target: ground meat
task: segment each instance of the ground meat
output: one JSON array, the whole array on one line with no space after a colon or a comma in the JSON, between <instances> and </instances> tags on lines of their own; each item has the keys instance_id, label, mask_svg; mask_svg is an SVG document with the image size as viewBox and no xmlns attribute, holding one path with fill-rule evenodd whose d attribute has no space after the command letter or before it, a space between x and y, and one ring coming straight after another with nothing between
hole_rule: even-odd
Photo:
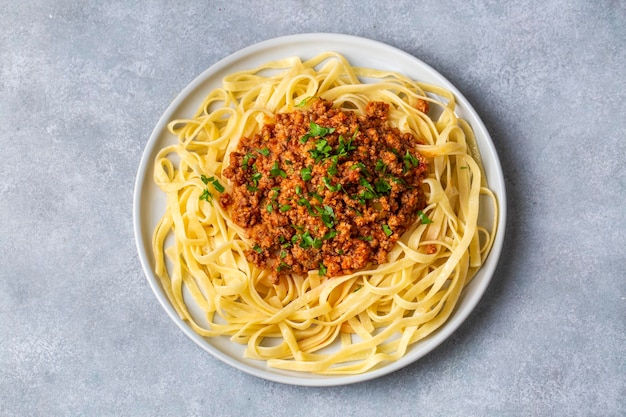
<instances>
[{"instance_id":1,"label":"ground meat","mask_svg":"<svg viewBox=\"0 0 626 417\"><path fill-rule=\"evenodd\" d=\"M221 205L230 208L233 222L245 229L254 246L246 255L249 261L260 267L273 269L273 282L278 282L280 276L289 273L304 274L311 270L320 269L320 275L335 276L347 274L371 264L384 263L387 255L397 240L416 219L417 213L426 205L421 183L428 170L427 161L417 152L418 139L409 133L402 133L388 124L388 105L381 102L368 103L365 114L334 109L329 101L315 100L309 109L280 114L270 123L266 123L261 132L250 138L243 137L222 174L233 183L233 192L220 196Z\"/></svg>"},{"instance_id":2,"label":"ground meat","mask_svg":"<svg viewBox=\"0 0 626 417\"><path fill-rule=\"evenodd\" d=\"M418 99L416 106L416 108L420 111L424 113L427 113L429 109L429 103L426 101L422 99Z\"/></svg>"}]
</instances>

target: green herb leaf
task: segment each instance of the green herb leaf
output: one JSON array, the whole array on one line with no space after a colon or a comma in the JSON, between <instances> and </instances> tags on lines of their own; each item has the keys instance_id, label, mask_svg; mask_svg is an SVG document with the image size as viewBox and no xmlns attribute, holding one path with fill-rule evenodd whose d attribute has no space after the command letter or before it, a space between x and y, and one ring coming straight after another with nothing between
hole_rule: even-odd
<instances>
[{"instance_id":1,"label":"green herb leaf","mask_svg":"<svg viewBox=\"0 0 626 417\"><path fill-rule=\"evenodd\" d=\"M315 199L319 202L321 203L323 202L323 198L317 193L315 192L311 192L313 193L309 193L309 197L310 196Z\"/></svg>"},{"instance_id":2,"label":"green herb leaf","mask_svg":"<svg viewBox=\"0 0 626 417\"><path fill-rule=\"evenodd\" d=\"M295 106L300 108L305 106L309 100L313 98L312 96L308 96L303 99L297 104Z\"/></svg>"},{"instance_id":3,"label":"green herb leaf","mask_svg":"<svg viewBox=\"0 0 626 417\"><path fill-rule=\"evenodd\" d=\"M342 186L340 183L333 185L328 177L323 177L322 180L324 184L330 191L335 192L339 191L342 187Z\"/></svg>"},{"instance_id":4,"label":"green herb leaf","mask_svg":"<svg viewBox=\"0 0 626 417\"><path fill-rule=\"evenodd\" d=\"M320 162L323 159L330 157L330 152L332 152L332 147L328 143L327 139L319 139L315 144L315 148L308 151L313 159L315 159L316 163Z\"/></svg>"},{"instance_id":5,"label":"green herb leaf","mask_svg":"<svg viewBox=\"0 0 626 417\"><path fill-rule=\"evenodd\" d=\"M273 205L271 204L267 204L266 206L266 210L271 213L272 211L273 213Z\"/></svg>"},{"instance_id":6,"label":"green herb leaf","mask_svg":"<svg viewBox=\"0 0 626 417\"><path fill-rule=\"evenodd\" d=\"M428 217L423 211L419 210L417 213L417 214L419 217L422 224L428 224L432 223L432 220L428 218Z\"/></svg>"},{"instance_id":7,"label":"green herb leaf","mask_svg":"<svg viewBox=\"0 0 626 417\"><path fill-rule=\"evenodd\" d=\"M325 276L327 272L327 270L326 266L322 263L320 263L319 266L319 270L318 272L319 276Z\"/></svg>"},{"instance_id":8,"label":"green herb leaf","mask_svg":"<svg viewBox=\"0 0 626 417\"><path fill-rule=\"evenodd\" d=\"M361 162L358 162L351 166L352 171L353 170L359 169L360 171L361 172L366 175L370 175L368 170L366 166Z\"/></svg>"},{"instance_id":9,"label":"green herb leaf","mask_svg":"<svg viewBox=\"0 0 626 417\"><path fill-rule=\"evenodd\" d=\"M333 238L337 235L337 231L335 229L331 229L330 231L325 234L324 235L322 238L324 240L328 240Z\"/></svg>"},{"instance_id":10,"label":"green herb leaf","mask_svg":"<svg viewBox=\"0 0 626 417\"><path fill-rule=\"evenodd\" d=\"M212 194L210 193L208 189L205 189L201 195L200 194L199 200L204 200L211 203L213 198Z\"/></svg>"},{"instance_id":11,"label":"green herb leaf","mask_svg":"<svg viewBox=\"0 0 626 417\"><path fill-rule=\"evenodd\" d=\"M214 186L215 190L221 193L222 193L226 190L225 189L221 184L218 179L214 179L212 182L213 186Z\"/></svg>"},{"instance_id":12,"label":"green herb leaf","mask_svg":"<svg viewBox=\"0 0 626 417\"><path fill-rule=\"evenodd\" d=\"M284 269L291 269L291 266L283 262L280 262L279 267L278 265L277 271L279 272Z\"/></svg>"},{"instance_id":13,"label":"green herb leaf","mask_svg":"<svg viewBox=\"0 0 626 417\"><path fill-rule=\"evenodd\" d=\"M300 247L304 249L307 249L312 247L315 249L321 249L323 242L322 240L316 237L311 236L310 232L306 230L301 236Z\"/></svg>"},{"instance_id":14,"label":"green herb leaf","mask_svg":"<svg viewBox=\"0 0 626 417\"><path fill-rule=\"evenodd\" d=\"M211 181L213 180L213 177L206 177L205 175L201 175L201 181L206 185Z\"/></svg>"},{"instance_id":15,"label":"green herb leaf","mask_svg":"<svg viewBox=\"0 0 626 417\"><path fill-rule=\"evenodd\" d=\"M281 213L282 212L285 212L290 210L291 208L292 207L288 204L283 204L285 205L281 205L279 209Z\"/></svg>"},{"instance_id":16,"label":"green herb leaf","mask_svg":"<svg viewBox=\"0 0 626 417\"><path fill-rule=\"evenodd\" d=\"M375 191L378 193L383 194L387 194L391 192L392 188L388 182L384 179L383 178L379 178L375 183Z\"/></svg>"},{"instance_id":17,"label":"green herb leaf","mask_svg":"<svg viewBox=\"0 0 626 417\"><path fill-rule=\"evenodd\" d=\"M250 153L247 153L242 159L242 163L241 165L243 170L247 170L249 166L249 162L251 158L254 159L254 155Z\"/></svg>"},{"instance_id":18,"label":"green herb leaf","mask_svg":"<svg viewBox=\"0 0 626 417\"><path fill-rule=\"evenodd\" d=\"M376 199L378 195L371 184L364 178L360 178L359 184L365 188L365 189L360 192L356 197L352 197L358 200L360 204L365 204L366 200Z\"/></svg>"},{"instance_id":19,"label":"green herb leaf","mask_svg":"<svg viewBox=\"0 0 626 417\"><path fill-rule=\"evenodd\" d=\"M310 124L310 134L321 137L326 136L326 135L334 132L336 128L329 128L318 125L316 123L312 122Z\"/></svg>"},{"instance_id":20,"label":"green herb leaf","mask_svg":"<svg viewBox=\"0 0 626 417\"><path fill-rule=\"evenodd\" d=\"M404 163L403 171L405 172L409 170L413 167L418 167L419 165L419 159L409 153L408 149L403 157Z\"/></svg>"},{"instance_id":21,"label":"green herb leaf","mask_svg":"<svg viewBox=\"0 0 626 417\"><path fill-rule=\"evenodd\" d=\"M339 155L335 155L331 157L331 163L327 170L328 174L331 176L332 176L336 175L338 171L337 167Z\"/></svg>"},{"instance_id":22,"label":"green herb leaf","mask_svg":"<svg viewBox=\"0 0 626 417\"><path fill-rule=\"evenodd\" d=\"M328 128L318 125L314 122L310 122L309 132L300 138L300 142L303 144L307 142L309 138L316 137L323 137L335 131L335 128Z\"/></svg>"},{"instance_id":23,"label":"green herb leaf","mask_svg":"<svg viewBox=\"0 0 626 417\"><path fill-rule=\"evenodd\" d=\"M378 172L379 172L384 175L387 169L387 165L381 160L377 160L375 167L375 171Z\"/></svg>"},{"instance_id":24,"label":"green herb leaf","mask_svg":"<svg viewBox=\"0 0 626 417\"><path fill-rule=\"evenodd\" d=\"M304 181L308 181L311 180L312 176L312 168L310 167L305 167L300 170L301 176Z\"/></svg>"},{"instance_id":25,"label":"green herb leaf","mask_svg":"<svg viewBox=\"0 0 626 417\"><path fill-rule=\"evenodd\" d=\"M326 227L331 228L334 226L336 218L335 219L335 214L333 208L325 204L323 209L318 207L316 207L321 216L321 219L323 223L324 223Z\"/></svg>"},{"instance_id":26,"label":"green herb leaf","mask_svg":"<svg viewBox=\"0 0 626 417\"><path fill-rule=\"evenodd\" d=\"M255 172L251 177L252 180L255 188L256 186L257 188L259 180L262 178L262 174L258 172Z\"/></svg>"},{"instance_id":27,"label":"green herb leaf","mask_svg":"<svg viewBox=\"0 0 626 417\"><path fill-rule=\"evenodd\" d=\"M338 157L339 156L347 156L348 153L356 149L356 146L352 145L352 140L353 140L356 133L356 131L354 136L347 141L340 135L338 139L339 140L339 144L337 152Z\"/></svg>"},{"instance_id":28,"label":"green herb leaf","mask_svg":"<svg viewBox=\"0 0 626 417\"><path fill-rule=\"evenodd\" d=\"M280 177L286 178L287 176L286 172L280 168L277 159L270 170L270 175L273 177L282 176Z\"/></svg>"},{"instance_id":29,"label":"green herb leaf","mask_svg":"<svg viewBox=\"0 0 626 417\"><path fill-rule=\"evenodd\" d=\"M269 148L265 147L267 148L257 149L257 153L258 152L264 156L269 156L270 152Z\"/></svg>"},{"instance_id":30,"label":"green herb leaf","mask_svg":"<svg viewBox=\"0 0 626 417\"><path fill-rule=\"evenodd\" d=\"M390 227L386 224L384 224L383 223L382 228L384 232L387 237L391 236L393 233L393 232Z\"/></svg>"},{"instance_id":31,"label":"green herb leaf","mask_svg":"<svg viewBox=\"0 0 626 417\"><path fill-rule=\"evenodd\" d=\"M363 237L359 237L360 240L367 241L372 241L373 239L373 237L371 236L367 236Z\"/></svg>"},{"instance_id":32,"label":"green herb leaf","mask_svg":"<svg viewBox=\"0 0 626 417\"><path fill-rule=\"evenodd\" d=\"M263 250L258 244L255 244L253 248L253 250L259 254L260 254L264 251Z\"/></svg>"}]
</instances>

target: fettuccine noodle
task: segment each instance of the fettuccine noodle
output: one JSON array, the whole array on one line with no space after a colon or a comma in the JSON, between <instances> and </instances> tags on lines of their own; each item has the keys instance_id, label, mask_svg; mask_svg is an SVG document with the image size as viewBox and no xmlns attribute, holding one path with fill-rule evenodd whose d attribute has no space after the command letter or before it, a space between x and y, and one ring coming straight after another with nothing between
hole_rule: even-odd
<instances>
[{"instance_id":1,"label":"fettuccine noodle","mask_svg":"<svg viewBox=\"0 0 626 417\"><path fill-rule=\"evenodd\" d=\"M228 336L234 342L246 345L245 357L266 361L269 367L323 374L355 374L364 372L384 362L397 360L406 354L408 347L440 328L451 315L464 289L484 262L493 243L498 213L495 195L488 189L471 126L455 114L455 96L445 89L415 81L396 73L352 67L342 55L327 52L305 62L296 57L268 63L255 69L234 73L224 78L222 86L210 92L193 118L169 122L169 131L178 137L178 142L159 151L155 163L154 180L167 196L166 210L152 237L157 273L170 303L195 332L206 337ZM418 221L407 230L388 255L388 262L345 276L326 278L311 270L306 276L287 275L276 286L269 283L269 272L248 262L244 254L251 246L243 230L235 224L217 200L199 198L208 187L214 196L220 194L200 179L202 175L216 177L228 192L231 186L221 171L228 166L229 154L243 137L255 134L276 113L293 111L301 101L315 96L333 102L334 106L363 113L366 103L379 100L390 104L389 123L404 132L410 132L424 143L417 148L428 159L430 172L424 183L428 206L423 210L431 223ZM481 198L492 202L495 213L487 226L478 225ZM416 109L417 100L426 100L431 108L428 115ZM195 305L203 314L192 314L189 305Z\"/></svg>"}]
</instances>

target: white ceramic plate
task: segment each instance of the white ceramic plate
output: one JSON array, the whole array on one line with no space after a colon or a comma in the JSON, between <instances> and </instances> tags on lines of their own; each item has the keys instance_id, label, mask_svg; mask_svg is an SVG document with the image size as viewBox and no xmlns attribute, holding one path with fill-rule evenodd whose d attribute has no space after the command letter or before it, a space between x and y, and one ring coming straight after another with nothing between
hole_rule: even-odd
<instances>
[{"instance_id":1,"label":"white ceramic plate","mask_svg":"<svg viewBox=\"0 0 626 417\"><path fill-rule=\"evenodd\" d=\"M170 105L157 124L147 144L139 166L134 193L134 229L139 257L151 288L167 313L183 332L196 343L215 357L232 366L255 376L282 383L309 386L326 386L348 384L373 379L405 367L430 352L447 338L461 325L478 303L494 273L503 242L506 214L505 185L499 160L491 139L484 125L470 104L452 84L432 68L409 54L379 42L351 36L334 34L302 34L271 39L248 47L227 57L210 67L186 87ZM166 296L154 272L154 259L151 249L152 233L165 208L165 197L152 180L153 162L158 151L165 146L175 142L176 138L167 131L166 124L173 119L190 117L194 113L208 92L219 85L224 76L235 71L254 68L266 62L291 56L299 56L305 60L325 51L333 51L343 54L352 65L397 71L417 80L442 86L454 92L458 101L457 114L469 122L474 129L483 160L488 182L498 199L500 206L497 233L492 251L483 267L464 291L454 313L440 329L427 338L411 346L404 357L360 375L338 376L324 376L270 369L263 362L243 358L244 347L229 341L226 337L204 338L195 333L176 313Z\"/></svg>"}]
</instances>

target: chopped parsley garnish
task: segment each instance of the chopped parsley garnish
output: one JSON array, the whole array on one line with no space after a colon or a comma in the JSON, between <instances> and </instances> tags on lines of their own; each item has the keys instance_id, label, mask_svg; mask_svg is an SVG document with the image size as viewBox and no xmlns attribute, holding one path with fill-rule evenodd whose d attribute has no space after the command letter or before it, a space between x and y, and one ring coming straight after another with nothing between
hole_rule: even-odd
<instances>
[{"instance_id":1,"label":"chopped parsley garnish","mask_svg":"<svg viewBox=\"0 0 626 417\"><path fill-rule=\"evenodd\" d=\"M311 180L312 176L312 168L310 167L305 167L300 170L301 176L304 181L308 181Z\"/></svg>"},{"instance_id":2,"label":"chopped parsley garnish","mask_svg":"<svg viewBox=\"0 0 626 417\"><path fill-rule=\"evenodd\" d=\"M354 134L352 138L351 138L347 141L340 135L338 139L339 140L339 144L337 152L338 157L339 156L347 156L348 152L350 152L356 149L356 146L352 145L352 141L356 136L358 129L357 129Z\"/></svg>"},{"instance_id":3,"label":"chopped parsley garnish","mask_svg":"<svg viewBox=\"0 0 626 417\"><path fill-rule=\"evenodd\" d=\"M362 213L360 211L353 207L349 206L347 206L347 208L353 210L357 216L361 217L362 215Z\"/></svg>"},{"instance_id":4,"label":"chopped parsley garnish","mask_svg":"<svg viewBox=\"0 0 626 417\"><path fill-rule=\"evenodd\" d=\"M331 176L332 176L336 175L338 171L337 167L339 155L335 155L331 157L331 163L327 170L328 174Z\"/></svg>"},{"instance_id":5,"label":"chopped parsley garnish","mask_svg":"<svg viewBox=\"0 0 626 417\"><path fill-rule=\"evenodd\" d=\"M323 177L322 180L324 184L330 191L335 192L339 191L342 187L342 185L338 183L338 184L333 185L328 177Z\"/></svg>"},{"instance_id":6,"label":"chopped parsley garnish","mask_svg":"<svg viewBox=\"0 0 626 417\"><path fill-rule=\"evenodd\" d=\"M285 171L281 169L277 160L276 160L270 170L270 175L273 177L281 176L279 177L287 178L287 175Z\"/></svg>"},{"instance_id":7,"label":"chopped parsley garnish","mask_svg":"<svg viewBox=\"0 0 626 417\"><path fill-rule=\"evenodd\" d=\"M327 270L326 266L322 263L320 263L319 266L319 270L318 272L319 276L324 276L325 274L326 276Z\"/></svg>"},{"instance_id":8,"label":"chopped parsley garnish","mask_svg":"<svg viewBox=\"0 0 626 417\"><path fill-rule=\"evenodd\" d=\"M375 191L382 194L387 194L391 192L392 188L386 180L382 178L379 178L375 183Z\"/></svg>"},{"instance_id":9,"label":"chopped parsley garnish","mask_svg":"<svg viewBox=\"0 0 626 417\"><path fill-rule=\"evenodd\" d=\"M267 212L271 212L269 213L273 212L273 205L271 204L267 204L266 207Z\"/></svg>"},{"instance_id":10,"label":"chopped parsley garnish","mask_svg":"<svg viewBox=\"0 0 626 417\"><path fill-rule=\"evenodd\" d=\"M311 236L310 232L308 231L307 231L300 235L299 235L301 240L299 246L304 249L312 248L317 249L321 249L323 242L322 240L316 237Z\"/></svg>"},{"instance_id":11,"label":"chopped parsley garnish","mask_svg":"<svg viewBox=\"0 0 626 417\"><path fill-rule=\"evenodd\" d=\"M337 231L335 229L331 229L330 231L325 234L324 235L322 238L324 240L328 240L333 238L337 235Z\"/></svg>"},{"instance_id":12,"label":"chopped parsley garnish","mask_svg":"<svg viewBox=\"0 0 626 417\"><path fill-rule=\"evenodd\" d=\"M258 183L261 178L262 178L262 174L260 172L256 172L251 176L252 182L253 180L254 187L258 187Z\"/></svg>"},{"instance_id":13,"label":"chopped parsley garnish","mask_svg":"<svg viewBox=\"0 0 626 417\"><path fill-rule=\"evenodd\" d=\"M409 153L408 149L403 157L404 163L403 172L409 171L412 167L418 167L419 165L419 159Z\"/></svg>"},{"instance_id":14,"label":"chopped parsley garnish","mask_svg":"<svg viewBox=\"0 0 626 417\"><path fill-rule=\"evenodd\" d=\"M323 137L335 131L335 128L328 128L318 125L314 122L310 122L309 128L309 132L300 138L300 142L303 144L307 142L309 138L316 137Z\"/></svg>"},{"instance_id":15,"label":"chopped parsley garnish","mask_svg":"<svg viewBox=\"0 0 626 417\"><path fill-rule=\"evenodd\" d=\"M366 166L361 162L358 162L353 165L352 165L351 169L354 170L358 169L364 174L369 176L369 171L368 171Z\"/></svg>"},{"instance_id":16,"label":"chopped parsley garnish","mask_svg":"<svg viewBox=\"0 0 626 417\"><path fill-rule=\"evenodd\" d=\"M269 148L265 147L267 148L257 149L257 153L258 152L264 156L269 156L270 152Z\"/></svg>"},{"instance_id":17,"label":"chopped parsley garnish","mask_svg":"<svg viewBox=\"0 0 626 417\"><path fill-rule=\"evenodd\" d=\"M287 264L284 262L280 262L279 267L278 265L277 271L279 272L284 269L291 269L291 266Z\"/></svg>"},{"instance_id":18,"label":"chopped parsley garnish","mask_svg":"<svg viewBox=\"0 0 626 417\"><path fill-rule=\"evenodd\" d=\"M251 158L254 159L254 155L250 153L248 153L242 158L242 162L241 165L243 170L247 170L249 166L249 162Z\"/></svg>"},{"instance_id":19,"label":"chopped parsley garnish","mask_svg":"<svg viewBox=\"0 0 626 417\"><path fill-rule=\"evenodd\" d=\"M310 202L306 199L307 198L301 197L297 202L298 205L303 206L310 208L311 206Z\"/></svg>"},{"instance_id":20,"label":"chopped parsley garnish","mask_svg":"<svg viewBox=\"0 0 626 417\"><path fill-rule=\"evenodd\" d=\"M375 171L378 172L379 172L383 175L384 175L387 169L387 165L381 160L377 160L375 167Z\"/></svg>"},{"instance_id":21,"label":"chopped parsley garnish","mask_svg":"<svg viewBox=\"0 0 626 417\"><path fill-rule=\"evenodd\" d=\"M213 196L212 195L209 191L208 189L205 189L198 199L203 200L212 203Z\"/></svg>"},{"instance_id":22,"label":"chopped parsley garnish","mask_svg":"<svg viewBox=\"0 0 626 417\"><path fill-rule=\"evenodd\" d=\"M297 201L297 205L306 207L310 215L315 215L315 212L312 207L310 203L306 198L302 197Z\"/></svg>"},{"instance_id":23,"label":"chopped parsley garnish","mask_svg":"<svg viewBox=\"0 0 626 417\"><path fill-rule=\"evenodd\" d=\"M319 213L321 217L322 222L324 223L326 227L331 228L334 226L336 218L335 219L335 214L333 208L325 204L323 209L318 206L316 206L316 208Z\"/></svg>"},{"instance_id":24,"label":"chopped parsley garnish","mask_svg":"<svg viewBox=\"0 0 626 417\"><path fill-rule=\"evenodd\" d=\"M313 98L312 96L308 96L303 99L298 103L297 102L296 107L304 107L307 103L309 100Z\"/></svg>"},{"instance_id":25,"label":"chopped parsley garnish","mask_svg":"<svg viewBox=\"0 0 626 417\"><path fill-rule=\"evenodd\" d=\"M201 180L206 186L210 183L212 184L216 191L217 191L221 193L225 191L225 189L221 184L218 179L212 176L210 177L206 177L205 175L201 175Z\"/></svg>"},{"instance_id":26,"label":"chopped parsley garnish","mask_svg":"<svg viewBox=\"0 0 626 417\"><path fill-rule=\"evenodd\" d=\"M283 204L285 205L281 205L279 209L281 213L282 212L285 212L290 210L291 208L292 207L288 204Z\"/></svg>"},{"instance_id":27,"label":"chopped parsley garnish","mask_svg":"<svg viewBox=\"0 0 626 417\"><path fill-rule=\"evenodd\" d=\"M373 239L373 237L371 236L363 236L358 238L361 240L364 241L372 241Z\"/></svg>"},{"instance_id":28,"label":"chopped parsley garnish","mask_svg":"<svg viewBox=\"0 0 626 417\"><path fill-rule=\"evenodd\" d=\"M328 143L327 139L321 139L315 142L315 148L308 151L313 159L315 159L316 164L323 159L330 157L330 152L332 152L332 147Z\"/></svg>"},{"instance_id":29,"label":"chopped parsley garnish","mask_svg":"<svg viewBox=\"0 0 626 417\"><path fill-rule=\"evenodd\" d=\"M358 200L360 204L364 205L367 202L365 201L377 198L378 196L372 185L364 178L360 178L360 185L366 188L353 198Z\"/></svg>"},{"instance_id":30,"label":"chopped parsley garnish","mask_svg":"<svg viewBox=\"0 0 626 417\"><path fill-rule=\"evenodd\" d=\"M309 197L310 196L315 199L319 202L321 203L323 202L323 198L317 193L315 192L311 192L313 193L309 193Z\"/></svg>"},{"instance_id":31,"label":"chopped parsley garnish","mask_svg":"<svg viewBox=\"0 0 626 417\"><path fill-rule=\"evenodd\" d=\"M384 232L387 237L391 236L393 233L393 232L390 227L386 224L383 224L382 227L383 232Z\"/></svg>"},{"instance_id":32,"label":"chopped parsley garnish","mask_svg":"<svg viewBox=\"0 0 626 417\"><path fill-rule=\"evenodd\" d=\"M255 244L253 248L253 250L259 254L260 254L264 251L263 250L258 244Z\"/></svg>"},{"instance_id":33,"label":"chopped parsley garnish","mask_svg":"<svg viewBox=\"0 0 626 417\"><path fill-rule=\"evenodd\" d=\"M216 190L217 191L221 193L225 191L225 189L217 179L216 178L213 182L213 185Z\"/></svg>"},{"instance_id":34,"label":"chopped parsley garnish","mask_svg":"<svg viewBox=\"0 0 626 417\"><path fill-rule=\"evenodd\" d=\"M417 214L419 217L422 224L428 224L432 223L432 220L421 210L420 209L417 213Z\"/></svg>"}]
</instances>

